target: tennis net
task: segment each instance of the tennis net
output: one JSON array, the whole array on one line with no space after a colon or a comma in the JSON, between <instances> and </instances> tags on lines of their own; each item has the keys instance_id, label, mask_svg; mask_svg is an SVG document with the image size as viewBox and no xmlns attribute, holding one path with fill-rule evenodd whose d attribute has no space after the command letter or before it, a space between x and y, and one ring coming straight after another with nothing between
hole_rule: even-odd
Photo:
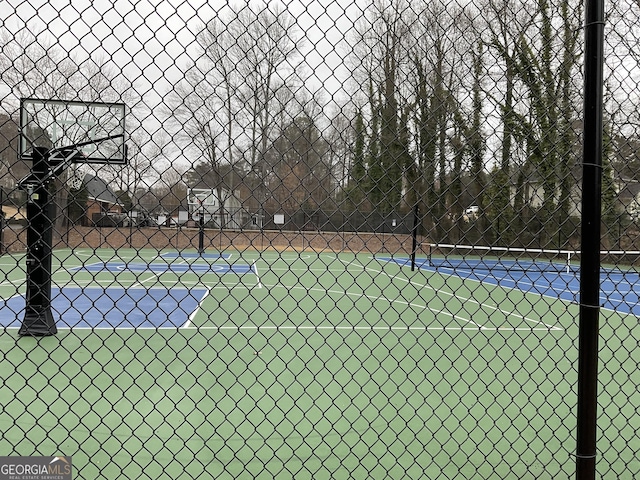
<instances>
[{"instance_id":1,"label":"tennis net","mask_svg":"<svg viewBox=\"0 0 640 480\"><path fill-rule=\"evenodd\" d=\"M578 274L580 269L580 252L575 250L547 249L447 244L423 244L422 247L427 255L427 262L430 267L441 269L517 271L542 272L550 272ZM601 264L603 273L638 273L636 266L640 265L640 251L606 250L601 252Z\"/></svg>"}]
</instances>

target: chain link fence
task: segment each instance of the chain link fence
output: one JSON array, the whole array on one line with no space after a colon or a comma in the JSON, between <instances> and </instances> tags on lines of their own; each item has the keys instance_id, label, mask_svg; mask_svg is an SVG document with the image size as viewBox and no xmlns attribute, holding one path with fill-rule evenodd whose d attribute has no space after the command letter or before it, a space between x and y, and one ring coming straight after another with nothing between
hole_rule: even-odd
<instances>
[{"instance_id":1,"label":"chain link fence","mask_svg":"<svg viewBox=\"0 0 640 480\"><path fill-rule=\"evenodd\" d=\"M64 0L54 2L6 0L0 2L0 177L2 220L0 287L0 453L12 457L51 456L73 465L73 478L358 479L568 478L576 474L578 380L582 199L601 198L599 374L596 470L600 479L640 477L638 418L640 371L638 283L640 196L638 93L640 3L627 0L607 4L601 191L583 187L584 99L584 2L497 0L475 2L382 0L259 2ZM101 103L125 104L126 165L101 152L93 143L104 120L95 113ZM64 159L39 168L36 153ZM25 106L48 109L46 122Z\"/></svg>"}]
</instances>

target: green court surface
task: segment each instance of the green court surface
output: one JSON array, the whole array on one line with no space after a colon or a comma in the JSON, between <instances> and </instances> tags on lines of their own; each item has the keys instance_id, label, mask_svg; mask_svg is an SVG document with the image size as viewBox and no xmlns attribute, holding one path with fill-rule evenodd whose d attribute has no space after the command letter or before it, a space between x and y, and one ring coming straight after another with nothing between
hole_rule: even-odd
<instances>
[{"instance_id":1,"label":"green court surface","mask_svg":"<svg viewBox=\"0 0 640 480\"><path fill-rule=\"evenodd\" d=\"M54 287L60 296L87 296L94 305L101 296L115 297L105 308L122 312L149 311L161 297L147 292L189 292L176 298L174 322L165 323L174 311L153 311L151 324L105 324L99 306L82 312L87 324L65 326L61 319L57 336L38 338L16 336L21 313L12 302L24 302L24 260L19 257L0 257L3 272L0 342L1 451L5 455L70 455L78 478L393 478L488 478L518 473L518 478L568 478L575 470L575 456L578 306L567 301L429 271L411 269L369 254L257 251L208 252L204 257L190 252L58 250L54 262ZM635 386L640 384L637 316L603 311L599 443L602 475L640 474L637 450L626 441L635 437L634 417L640 398ZM66 310L59 317L73 317L74 300ZM132 300L131 291L143 292Z\"/></svg>"}]
</instances>

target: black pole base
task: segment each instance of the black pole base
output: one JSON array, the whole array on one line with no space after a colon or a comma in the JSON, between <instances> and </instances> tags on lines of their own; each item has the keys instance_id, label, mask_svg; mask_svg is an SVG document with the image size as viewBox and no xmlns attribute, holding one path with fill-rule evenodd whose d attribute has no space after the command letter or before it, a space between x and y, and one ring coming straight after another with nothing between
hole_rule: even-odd
<instances>
[{"instance_id":1,"label":"black pole base","mask_svg":"<svg viewBox=\"0 0 640 480\"><path fill-rule=\"evenodd\" d=\"M57 328L50 308L45 308L39 311L28 310L25 315L23 322L19 330L18 335L23 336L51 336L57 334Z\"/></svg>"}]
</instances>

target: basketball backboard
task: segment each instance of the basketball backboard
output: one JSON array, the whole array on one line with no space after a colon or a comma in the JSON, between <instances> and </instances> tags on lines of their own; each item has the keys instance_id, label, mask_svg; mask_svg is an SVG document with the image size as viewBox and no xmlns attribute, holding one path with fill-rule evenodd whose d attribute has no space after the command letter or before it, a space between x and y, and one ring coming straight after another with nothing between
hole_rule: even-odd
<instances>
[{"instance_id":1,"label":"basketball backboard","mask_svg":"<svg viewBox=\"0 0 640 480\"><path fill-rule=\"evenodd\" d=\"M125 105L121 103L90 102L23 98L20 107L20 146L19 150L22 160L32 160L33 147L44 147L50 149L75 146L80 153L73 161L77 163L97 163L126 164L125 129Z\"/></svg>"},{"instance_id":2,"label":"basketball backboard","mask_svg":"<svg viewBox=\"0 0 640 480\"><path fill-rule=\"evenodd\" d=\"M204 211L208 213L214 213L217 211L218 207L217 195L214 189L193 188L189 188L187 194L187 200L192 212Z\"/></svg>"},{"instance_id":3,"label":"basketball backboard","mask_svg":"<svg viewBox=\"0 0 640 480\"><path fill-rule=\"evenodd\" d=\"M189 205L189 213L194 220L200 220L206 223L212 220L219 211L219 205L216 192L214 189L197 188L189 188L187 194L187 201Z\"/></svg>"}]
</instances>

